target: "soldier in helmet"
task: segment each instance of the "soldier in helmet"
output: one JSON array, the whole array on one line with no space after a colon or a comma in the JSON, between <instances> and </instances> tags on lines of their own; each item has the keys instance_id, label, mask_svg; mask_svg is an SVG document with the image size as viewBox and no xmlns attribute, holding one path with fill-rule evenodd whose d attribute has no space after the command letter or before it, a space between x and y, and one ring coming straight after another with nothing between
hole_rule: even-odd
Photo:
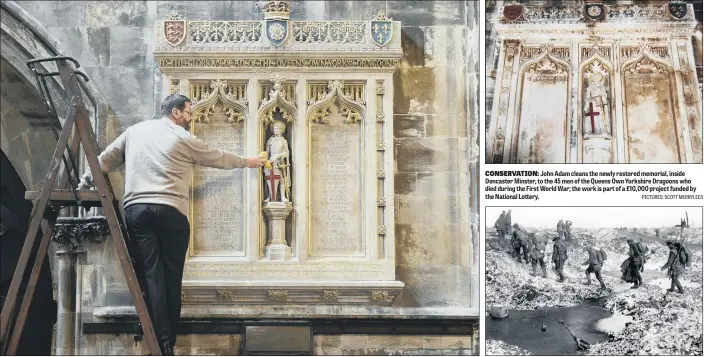
<instances>
[{"instance_id":1,"label":"soldier in helmet","mask_svg":"<svg viewBox=\"0 0 704 357\"><path fill-rule=\"evenodd\" d=\"M494 226L497 231L498 237L499 237L499 241L503 241L504 237L507 232L506 231L506 211L502 211Z\"/></svg>"},{"instance_id":2,"label":"soldier in helmet","mask_svg":"<svg viewBox=\"0 0 704 357\"><path fill-rule=\"evenodd\" d=\"M533 247L530 254L532 269L532 275L537 276L536 269L539 263L541 268L543 278L547 278L547 274L546 267L544 259L546 246L546 242L545 238L539 237L534 234L536 233L531 233L529 236L532 241Z\"/></svg>"},{"instance_id":3,"label":"soldier in helmet","mask_svg":"<svg viewBox=\"0 0 704 357\"><path fill-rule=\"evenodd\" d=\"M565 238L565 232L564 223L562 219L560 219L557 225L557 230L558 236L559 238L564 240Z\"/></svg>"},{"instance_id":4,"label":"soldier in helmet","mask_svg":"<svg viewBox=\"0 0 704 357\"><path fill-rule=\"evenodd\" d=\"M668 260L662 268L661 266L661 270L668 270L668 275L671 279L671 288L666 290L673 293L676 287L678 293L683 294L684 290L680 282L679 283L679 278L682 274L684 270L684 265L680 256L682 254L681 249L680 243L675 242L671 240L667 240L666 244L669 250L669 255Z\"/></svg>"},{"instance_id":5,"label":"soldier in helmet","mask_svg":"<svg viewBox=\"0 0 704 357\"><path fill-rule=\"evenodd\" d=\"M523 257L526 263L530 263L529 254L531 250L531 243L526 232L521 229L518 224L513 224L513 231L512 236L513 238L512 243L514 250L514 254L518 261L518 262L522 262L521 257ZM523 251L521 255L521 250Z\"/></svg>"},{"instance_id":6,"label":"soldier in helmet","mask_svg":"<svg viewBox=\"0 0 704 357\"><path fill-rule=\"evenodd\" d=\"M564 273L563 271L565 262L568 259L567 254L567 248L563 240L560 239L560 235L553 238L554 243L552 256L552 260L555 266L555 271L559 278L558 282L564 282Z\"/></svg>"},{"instance_id":7,"label":"soldier in helmet","mask_svg":"<svg viewBox=\"0 0 704 357\"><path fill-rule=\"evenodd\" d=\"M511 209L509 209L505 217L505 230L506 234L511 234L512 232L512 224Z\"/></svg>"},{"instance_id":8,"label":"soldier in helmet","mask_svg":"<svg viewBox=\"0 0 704 357\"><path fill-rule=\"evenodd\" d=\"M631 260L630 265L631 272L634 278L634 284L631 288L638 288L642 286L643 282L641 272L643 269L644 256L645 252L642 244L637 243L631 239L626 239L629 246L629 256Z\"/></svg>"},{"instance_id":9,"label":"soldier in helmet","mask_svg":"<svg viewBox=\"0 0 704 357\"><path fill-rule=\"evenodd\" d=\"M600 273L603 262L603 257L601 256L601 252L597 251L591 247L585 247L584 249L588 254L588 258L586 262L581 265L589 265L585 271L587 279L587 285L591 285L590 273L591 275L592 271L601 285L602 290L607 288L603 281Z\"/></svg>"},{"instance_id":10,"label":"soldier in helmet","mask_svg":"<svg viewBox=\"0 0 704 357\"><path fill-rule=\"evenodd\" d=\"M569 220L567 220L564 227L565 231L566 240L571 241L572 239L571 230L572 222Z\"/></svg>"}]
</instances>

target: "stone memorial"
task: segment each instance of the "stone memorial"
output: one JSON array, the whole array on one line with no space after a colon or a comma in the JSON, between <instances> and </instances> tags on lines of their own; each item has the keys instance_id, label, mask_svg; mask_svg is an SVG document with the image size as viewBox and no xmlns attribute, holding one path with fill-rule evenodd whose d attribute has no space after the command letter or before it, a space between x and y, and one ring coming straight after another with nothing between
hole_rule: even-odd
<instances>
[{"instance_id":1,"label":"stone memorial","mask_svg":"<svg viewBox=\"0 0 704 357\"><path fill-rule=\"evenodd\" d=\"M193 235L185 266L183 304L274 304L329 303L389 305L405 284L395 279L395 245L393 228L393 207L385 202L393 197L393 180L385 174L393 171L393 158L385 151L393 142L392 122L383 119L393 115L393 74L401 55L400 23L386 18L383 12L369 21L323 22L290 20L290 4L275 0L264 5L265 21L189 21L176 15L158 23L154 53L164 79L164 95L181 92L193 99L193 133L214 147L247 155L266 151L270 165L259 171L196 169L193 179L191 219Z\"/></svg>"},{"instance_id":2,"label":"stone memorial","mask_svg":"<svg viewBox=\"0 0 704 357\"><path fill-rule=\"evenodd\" d=\"M583 2L565 2L559 6L540 2L507 2L490 17L500 42L491 116L487 124L486 161L492 163L702 163L701 97L693 94L698 90L692 38L696 32L697 23L692 5L683 3L652 2L647 4L625 3L606 3L598 0L590 0Z\"/></svg>"}]
</instances>

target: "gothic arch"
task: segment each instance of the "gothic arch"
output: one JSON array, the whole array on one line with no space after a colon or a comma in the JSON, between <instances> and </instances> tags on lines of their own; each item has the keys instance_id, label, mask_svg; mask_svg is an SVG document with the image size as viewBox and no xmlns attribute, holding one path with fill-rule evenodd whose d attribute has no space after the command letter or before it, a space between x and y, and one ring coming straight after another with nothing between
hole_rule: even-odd
<instances>
[{"instance_id":1,"label":"gothic arch","mask_svg":"<svg viewBox=\"0 0 704 357\"><path fill-rule=\"evenodd\" d=\"M340 106L340 113L347 118L347 122L363 122L366 109L364 105L347 97L343 90L345 84L341 81L335 80L337 81L330 81L328 85L329 91L324 97L310 106L307 112L306 117L308 122L321 120L329 114L330 114L331 106L337 102Z\"/></svg>"},{"instance_id":2,"label":"gothic arch","mask_svg":"<svg viewBox=\"0 0 704 357\"><path fill-rule=\"evenodd\" d=\"M518 159L519 141L519 137L523 107L523 95L526 77L526 72L541 64L546 60L555 65L555 71L561 70L567 73L566 80L566 89L565 93L567 100L567 106L566 110L567 116L564 121L565 143L565 147L564 162L567 163L569 155L568 151L569 145L569 139L570 121L571 103L570 98L571 76L571 65L566 61L550 54L550 47L546 47L541 54L521 64L518 71L519 76L518 78L519 82L517 92L520 95L516 97L518 109L513 126L510 131L511 143L509 148L511 155L508 156L516 163Z\"/></svg>"},{"instance_id":3,"label":"gothic arch","mask_svg":"<svg viewBox=\"0 0 704 357\"><path fill-rule=\"evenodd\" d=\"M298 112L294 104L287 100L281 86L283 79L281 78L274 78L271 80L275 82L273 89L269 94L269 98L262 100L261 106L258 111L258 116L262 122L263 125L267 125L274 120L273 114L278 107L281 112L284 120L288 123L293 123L298 114Z\"/></svg>"},{"instance_id":4,"label":"gothic arch","mask_svg":"<svg viewBox=\"0 0 704 357\"><path fill-rule=\"evenodd\" d=\"M228 116L227 121L231 123L244 120L248 117L247 100L238 100L233 98L227 91L228 86L226 81L220 80L212 80L210 86L212 90L200 100L194 104L192 110L193 114L193 122L203 122L207 123L210 121L209 116L214 113L214 108L217 103L221 102L225 108L225 112Z\"/></svg>"}]
</instances>

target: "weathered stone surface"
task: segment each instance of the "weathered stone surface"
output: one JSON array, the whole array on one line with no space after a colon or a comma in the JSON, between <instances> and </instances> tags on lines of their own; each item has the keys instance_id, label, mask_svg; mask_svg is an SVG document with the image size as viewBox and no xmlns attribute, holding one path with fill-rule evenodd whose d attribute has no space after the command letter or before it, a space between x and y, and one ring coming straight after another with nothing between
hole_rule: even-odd
<instances>
[{"instance_id":1,"label":"weathered stone surface","mask_svg":"<svg viewBox=\"0 0 704 357\"><path fill-rule=\"evenodd\" d=\"M157 19L166 19L171 13L176 13L190 20L222 20L227 21L263 19L263 12L261 8L266 2L244 1L160 1L157 6ZM291 2L292 8L301 8L300 2Z\"/></svg>"},{"instance_id":2,"label":"weathered stone surface","mask_svg":"<svg viewBox=\"0 0 704 357\"><path fill-rule=\"evenodd\" d=\"M153 59L151 46L149 44L153 29L152 27L133 27L115 26L110 29L110 66L115 67L146 68L152 68L154 64Z\"/></svg>"},{"instance_id":3,"label":"weathered stone surface","mask_svg":"<svg viewBox=\"0 0 704 357\"><path fill-rule=\"evenodd\" d=\"M345 0L343 1L327 1L323 2L325 7L325 19L329 20L352 21L363 21L368 20L376 16L379 11L386 11L386 1L366 1L364 2L352 0ZM396 18L392 18L393 20L397 20Z\"/></svg>"},{"instance_id":4,"label":"weathered stone surface","mask_svg":"<svg viewBox=\"0 0 704 357\"><path fill-rule=\"evenodd\" d=\"M451 171L457 169L458 142L458 138L406 138L406 139L396 139L397 149L397 172L422 172Z\"/></svg>"},{"instance_id":5,"label":"weathered stone surface","mask_svg":"<svg viewBox=\"0 0 704 357\"><path fill-rule=\"evenodd\" d=\"M452 25L465 25L465 16L466 6L464 1L387 1L388 12L393 19L397 21L402 21L404 25L413 26L430 26L439 25L443 26Z\"/></svg>"},{"instance_id":6,"label":"weathered stone surface","mask_svg":"<svg viewBox=\"0 0 704 357\"><path fill-rule=\"evenodd\" d=\"M85 16L84 25L90 27L132 26L141 27L152 25L147 23L147 1L112 1L108 2L100 1L89 1L85 3Z\"/></svg>"},{"instance_id":7,"label":"weathered stone surface","mask_svg":"<svg viewBox=\"0 0 704 357\"><path fill-rule=\"evenodd\" d=\"M462 244L468 244L465 240L459 238L460 227L456 225L437 223L431 223L429 224L397 224L398 239L396 252L399 265L406 265L414 268L422 264L462 264L461 257ZM427 241L432 237L432 243Z\"/></svg>"},{"instance_id":8,"label":"weathered stone surface","mask_svg":"<svg viewBox=\"0 0 704 357\"><path fill-rule=\"evenodd\" d=\"M426 137L467 137L467 122L468 116L464 113L456 114L452 113L447 114L427 115L426 118Z\"/></svg>"},{"instance_id":9,"label":"weathered stone surface","mask_svg":"<svg viewBox=\"0 0 704 357\"><path fill-rule=\"evenodd\" d=\"M78 59L82 67L90 67L109 66L111 59L111 33L112 29L107 27L51 27L47 29L62 43L65 43L71 56Z\"/></svg>"},{"instance_id":10,"label":"weathered stone surface","mask_svg":"<svg viewBox=\"0 0 704 357\"><path fill-rule=\"evenodd\" d=\"M451 265L439 265L407 266L399 265L397 268L397 274L398 278L407 284L403 291L397 298L402 305L407 306L444 306L469 307L471 303L470 298L472 289L468 283L470 280L470 269L468 268ZM432 291L442 291L442 294L436 294Z\"/></svg>"},{"instance_id":11,"label":"weathered stone surface","mask_svg":"<svg viewBox=\"0 0 704 357\"><path fill-rule=\"evenodd\" d=\"M421 137L425 136L426 128L426 115L394 115L394 138L411 137Z\"/></svg>"},{"instance_id":12,"label":"weathered stone surface","mask_svg":"<svg viewBox=\"0 0 704 357\"><path fill-rule=\"evenodd\" d=\"M60 0L44 1L37 1L28 0L24 1L17 1L17 3L35 17L43 24L47 27L78 27L84 24L87 2L83 1L64 1Z\"/></svg>"},{"instance_id":13,"label":"weathered stone surface","mask_svg":"<svg viewBox=\"0 0 704 357\"><path fill-rule=\"evenodd\" d=\"M92 68L88 67L83 69L89 77L95 82L95 84L111 102L112 106L118 118L122 115L144 115L143 110L150 107L153 100L153 82L151 76L151 70L144 68L130 68L126 67L116 68Z\"/></svg>"}]
</instances>

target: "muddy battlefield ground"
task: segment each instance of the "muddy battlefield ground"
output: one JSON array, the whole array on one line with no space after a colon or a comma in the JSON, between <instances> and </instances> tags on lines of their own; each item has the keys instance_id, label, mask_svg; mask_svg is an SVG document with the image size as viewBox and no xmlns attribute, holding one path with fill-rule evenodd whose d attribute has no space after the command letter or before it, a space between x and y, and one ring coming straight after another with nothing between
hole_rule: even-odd
<instances>
[{"instance_id":1,"label":"muddy battlefield ground","mask_svg":"<svg viewBox=\"0 0 704 357\"><path fill-rule=\"evenodd\" d=\"M565 267L566 282L558 283L552 267L552 241L548 243L545 257L549 277L531 276L532 269L529 264L517 262L510 254L510 245L508 236L500 243L494 229L490 228L486 236L486 355L570 355L577 354L600 355L702 355L702 228L685 229L685 241L692 256L692 263L680 279L686 294L669 293L670 280L660 268L666 263L669 252L663 242L677 234L675 229L662 229L659 239L653 229L621 230L608 228L602 229L572 229L572 240L567 242L568 258ZM626 238L642 241L650 250L643 274L644 286L638 289L631 289L632 284L621 281L621 264L627 257L628 248ZM608 254L601 273L609 290L602 290L592 273L592 285L586 285L585 266L587 255L583 248L588 246L603 250ZM492 306L508 306L509 316L501 320L488 316ZM523 228L527 231L550 239L556 235L555 229ZM579 350L570 331L559 322L564 323L577 337L592 345L588 350Z\"/></svg>"}]
</instances>

